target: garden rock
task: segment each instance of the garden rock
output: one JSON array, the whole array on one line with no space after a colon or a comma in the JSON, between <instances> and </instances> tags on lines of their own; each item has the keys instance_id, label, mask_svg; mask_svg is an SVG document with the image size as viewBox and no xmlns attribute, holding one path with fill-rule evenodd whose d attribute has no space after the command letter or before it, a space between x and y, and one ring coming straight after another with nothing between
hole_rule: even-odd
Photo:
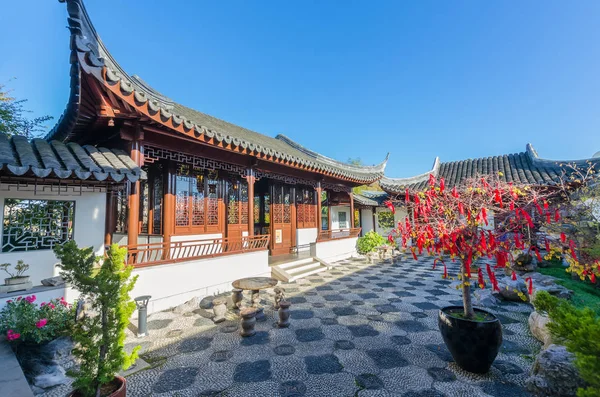
<instances>
[{"instance_id":1,"label":"garden rock","mask_svg":"<svg viewBox=\"0 0 600 397\"><path fill-rule=\"evenodd\" d=\"M478 290L474 292L475 300L475 305L485 307L495 307L499 302L497 297L497 293L495 293L489 288L487 288L482 290Z\"/></svg>"},{"instance_id":2,"label":"garden rock","mask_svg":"<svg viewBox=\"0 0 600 397\"><path fill-rule=\"evenodd\" d=\"M73 343L69 337L60 337L46 344L29 346L26 349L22 348L18 350L18 356L24 372L31 384L41 389L47 389L62 384L68 383L68 379L65 374L67 369L71 368L74 364L74 359L70 352L73 348Z\"/></svg>"},{"instance_id":3,"label":"garden rock","mask_svg":"<svg viewBox=\"0 0 600 397\"><path fill-rule=\"evenodd\" d=\"M510 267L514 270L519 273L536 271L537 267L537 262L530 254L526 253L520 253L516 258L513 265Z\"/></svg>"},{"instance_id":4,"label":"garden rock","mask_svg":"<svg viewBox=\"0 0 600 397\"><path fill-rule=\"evenodd\" d=\"M197 297L195 297L190 300L174 308L173 311L174 313L181 314L187 312L193 311L199 308L199 301Z\"/></svg>"},{"instance_id":5,"label":"garden rock","mask_svg":"<svg viewBox=\"0 0 600 397\"><path fill-rule=\"evenodd\" d=\"M62 278L61 276L57 276L53 277L44 279L41 280L41 284L45 286L59 286L65 284L65 282Z\"/></svg>"},{"instance_id":6,"label":"garden rock","mask_svg":"<svg viewBox=\"0 0 600 397\"><path fill-rule=\"evenodd\" d=\"M544 344L544 347L548 347L552 342L552 338L547 326L550 321L549 317L543 314L536 311L533 311L530 315L528 321L530 330L533 336Z\"/></svg>"},{"instance_id":7,"label":"garden rock","mask_svg":"<svg viewBox=\"0 0 600 397\"><path fill-rule=\"evenodd\" d=\"M499 295L505 300L519 302L523 302L523 295L527 301L527 287L525 282L523 278L517 276L517 280L512 280L511 277L506 276L498 280L498 286L500 290Z\"/></svg>"},{"instance_id":8,"label":"garden rock","mask_svg":"<svg viewBox=\"0 0 600 397\"><path fill-rule=\"evenodd\" d=\"M573 364L574 356L570 353L562 346L552 344L538 355L532 369L532 376L526 380L526 388L537 396L563 396L565 397L576 396L578 388L586 386L584 382L580 377L576 369Z\"/></svg>"}]
</instances>

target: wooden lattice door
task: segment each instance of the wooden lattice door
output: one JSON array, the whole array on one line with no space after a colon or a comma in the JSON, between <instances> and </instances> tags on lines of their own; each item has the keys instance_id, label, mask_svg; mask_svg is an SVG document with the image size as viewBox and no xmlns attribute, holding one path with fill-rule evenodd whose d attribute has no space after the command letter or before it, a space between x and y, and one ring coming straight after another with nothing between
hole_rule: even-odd
<instances>
[{"instance_id":1,"label":"wooden lattice door","mask_svg":"<svg viewBox=\"0 0 600 397\"><path fill-rule=\"evenodd\" d=\"M271 185L271 237L270 241L271 247L271 255L276 255L287 254L291 252L293 246L292 219L292 213L293 199L292 190L289 186L278 184Z\"/></svg>"}]
</instances>

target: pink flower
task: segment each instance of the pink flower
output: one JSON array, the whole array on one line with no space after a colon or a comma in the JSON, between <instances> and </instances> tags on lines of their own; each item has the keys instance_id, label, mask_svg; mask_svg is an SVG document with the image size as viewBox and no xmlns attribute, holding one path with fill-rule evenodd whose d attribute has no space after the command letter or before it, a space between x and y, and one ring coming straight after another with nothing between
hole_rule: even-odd
<instances>
[{"instance_id":1,"label":"pink flower","mask_svg":"<svg viewBox=\"0 0 600 397\"><path fill-rule=\"evenodd\" d=\"M25 296L25 300L29 303L31 303L35 302L36 298L36 296L34 295L26 297Z\"/></svg>"},{"instance_id":2,"label":"pink flower","mask_svg":"<svg viewBox=\"0 0 600 397\"><path fill-rule=\"evenodd\" d=\"M65 297L61 297L59 303L64 306L66 306L64 307L68 306L68 304L64 298Z\"/></svg>"},{"instance_id":3,"label":"pink flower","mask_svg":"<svg viewBox=\"0 0 600 397\"><path fill-rule=\"evenodd\" d=\"M13 301L12 300L8 300L7 303L12 303Z\"/></svg>"},{"instance_id":4,"label":"pink flower","mask_svg":"<svg viewBox=\"0 0 600 397\"><path fill-rule=\"evenodd\" d=\"M20 295L17 299L17 301L21 301L22 297Z\"/></svg>"},{"instance_id":5,"label":"pink flower","mask_svg":"<svg viewBox=\"0 0 600 397\"><path fill-rule=\"evenodd\" d=\"M37 322L36 323L36 327L39 328L43 328L47 323L47 319L43 318L45 319L41 319Z\"/></svg>"},{"instance_id":6,"label":"pink flower","mask_svg":"<svg viewBox=\"0 0 600 397\"><path fill-rule=\"evenodd\" d=\"M20 338L20 334L19 333L15 333L12 329L9 329L7 332L7 339L10 341L12 341Z\"/></svg>"},{"instance_id":7,"label":"pink flower","mask_svg":"<svg viewBox=\"0 0 600 397\"><path fill-rule=\"evenodd\" d=\"M40 304L40 307L44 307L46 304L47 303L43 302Z\"/></svg>"},{"instance_id":8,"label":"pink flower","mask_svg":"<svg viewBox=\"0 0 600 397\"><path fill-rule=\"evenodd\" d=\"M48 305L51 309L55 309L55 305L53 303L49 303Z\"/></svg>"}]
</instances>

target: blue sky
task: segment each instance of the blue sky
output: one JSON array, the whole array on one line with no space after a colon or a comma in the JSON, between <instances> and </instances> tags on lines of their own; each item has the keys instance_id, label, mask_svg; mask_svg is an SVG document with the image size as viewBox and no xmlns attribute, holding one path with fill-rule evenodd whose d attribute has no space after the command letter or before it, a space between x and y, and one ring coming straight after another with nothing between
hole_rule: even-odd
<instances>
[{"instance_id":1,"label":"blue sky","mask_svg":"<svg viewBox=\"0 0 600 397\"><path fill-rule=\"evenodd\" d=\"M391 151L387 175L403 177L429 170L436 155L447 161L522 151L530 141L542 157L553 159L587 158L600 149L600 2L594 0L571 2L549 1L412 1L241 1L87 0L86 5L96 28L112 55L129 74L137 74L162 93L187 106L268 135L282 133L312 149L342 161L358 156L367 164L378 163ZM58 119L68 98L69 50L65 5L55 0L6 1L0 19L4 34L0 43L0 82L7 83L15 96L29 99L28 107L37 115L49 114Z\"/></svg>"}]
</instances>

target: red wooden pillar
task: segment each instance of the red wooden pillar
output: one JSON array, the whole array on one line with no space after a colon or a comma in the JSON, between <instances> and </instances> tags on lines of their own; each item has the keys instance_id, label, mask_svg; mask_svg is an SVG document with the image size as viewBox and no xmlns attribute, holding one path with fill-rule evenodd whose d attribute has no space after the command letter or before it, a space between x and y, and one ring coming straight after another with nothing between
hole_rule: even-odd
<instances>
[{"instance_id":1,"label":"red wooden pillar","mask_svg":"<svg viewBox=\"0 0 600 397\"><path fill-rule=\"evenodd\" d=\"M140 225L139 226L140 204L140 181L138 180L135 182L130 182L130 194L128 200L129 207L128 214L128 245L137 245ZM135 163L141 167L143 163L142 149L141 144L143 136L140 129L135 131L134 139L130 143L130 156Z\"/></svg>"},{"instance_id":2,"label":"red wooden pillar","mask_svg":"<svg viewBox=\"0 0 600 397\"><path fill-rule=\"evenodd\" d=\"M105 232L104 245L108 246L112 244L112 235L114 231L115 227L115 193L109 189L107 189L106 196L106 203L105 226Z\"/></svg>"},{"instance_id":3,"label":"red wooden pillar","mask_svg":"<svg viewBox=\"0 0 600 397\"><path fill-rule=\"evenodd\" d=\"M317 223L318 235L322 228L322 205L321 200L322 190L320 182L317 182L316 192L317 196Z\"/></svg>"},{"instance_id":4,"label":"red wooden pillar","mask_svg":"<svg viewBox=\"0 0 600 397\"><path fill-rule=\"evenodd\" d=\"M163 242L167 244L171 242L171 237L174 233L175 225L175 189L176 171L175 164L169 161L165 169L163 184Z\"/></svg>"},{"instance_id":5,"label":"red wooden pillar","mask_svg":"<svg viewBox=\"0 0 600 397\"><path fill-rule=\"evenodd\" d=\"M255 178L254 173L252 169L248 169L248 174L246 178L248 186L248 236L251 237L254 235L254 225L255 221L254 218L254 188Z\"/></svg>"},{"instance_id":6,"label":"red wooden pillar","mask_svg":"<svg viewBox=\"0 0 600 397\"><path fill-rule=\"evenodd\" d=\"M350 220L350 229L354 228L355 226L355 217L354 204L353 193L351 192L349 193L350 205L350 209L351 213Z\"/></svg>"}]
</instances>

